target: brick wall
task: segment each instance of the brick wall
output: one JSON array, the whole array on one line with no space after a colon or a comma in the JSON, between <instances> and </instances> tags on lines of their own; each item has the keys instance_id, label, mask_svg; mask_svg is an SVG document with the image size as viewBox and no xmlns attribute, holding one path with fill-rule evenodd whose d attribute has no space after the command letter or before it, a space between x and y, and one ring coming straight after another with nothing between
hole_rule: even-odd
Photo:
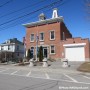
<instances>
[{"instance_id":1,"label":"brick wall","mask_svg":"<svg viewBox=\"0 0 90 90\"><path fill-rule=\"evenodd\" d=\"M64 34L65 39L70 38L72 38L72 35L67 28L63 22L61 22L60 27L61 36L61 40L63 40L63 32Z\"/></svg>"},{"instance_id":2,"label":"brick wall","mask_svg":"<svg viewBox=\"0 0 90 90\"><path fill-rule=\"evenodd\" d=\"M42 25L40 26L31 27L26 29L26 40L27 46L26 44L26 49L28 49L33 46L35 47L36 45L36 40L33 41L35 42L30 42L30 34L32 34L32 32L35 36L35 38L38 32L38 36L40 32L43 32L44 34L44 42L40 42L39 40L38 45L38 46L41 45L48 45L49 52L48 50L49 57L54 58L60 58L60 40L61 40L63 36L62 37L63 34L62 33L64 30L66 38L72 37L72 36L68 30L67 29L64 23L60 22L57 22L55 23ZM53 30L55 31L55 40L50 40L50 31ZM55 45L55 54L50 54L50 45ZM41 44L42 43L44 44Z\"/></svg>"},{"instance_id":3,"label":"brick wall","mask_svg":"<svg viewBox=\"0 0 90 90\"><path fill-rule=\"evenodd\" d=\"M64 52L64 48L63 45L66 44L75 44L82 43L86 43L85 47L84 45L85 49L85 56L86 60L88 58L90 58L90 52L89 39L85 38L87 39L83 39L79 37L77 38L70 38L63 41L61 41L60 46L61 46L60 49L61 50L60 53L61 53L60 57L63 58L66 56L62 56L62 52Z\"/></svg>"}]
</instances>

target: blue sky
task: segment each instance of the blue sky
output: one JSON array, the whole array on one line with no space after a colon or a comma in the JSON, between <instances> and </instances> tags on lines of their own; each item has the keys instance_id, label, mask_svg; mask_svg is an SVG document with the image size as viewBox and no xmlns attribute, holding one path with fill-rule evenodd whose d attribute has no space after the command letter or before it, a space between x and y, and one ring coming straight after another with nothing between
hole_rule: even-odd
<instances>
[{"instance_id":1,"label":"blue sky","mask_svg":"<svg viewBox=\"0 0 90 90\"><path fill-rule=\"evenodd\" d=\"M90 21L89 21L86 19L87 15L86 9L85 5L84 0L61 0L59 3L55 4L54 5L47 8L45 8L37 12L31 14L22 18L17 19L19 18L17 17L20 17L32 12L41 8L47 5L48 5L53 2L57 1L59 0L0 0L0 43L1 43L7 40L8 39L12 38L16 38L20 40L21 42L24 35L25 37L26 32L25 27L21 25L23 24L37 21L38 21L38 18L39 14L43 12L46 15L47 19L51 18L52 16L52 9L54 8L58 8L58 13L59 15L64 17L64 22L66 25L69 31L72 33L73 37L77 37L88 38L90 39ZM9 1L11 2L8 2ZM9 3L6 3L7 2Z\"/></svg>"}]
</instances>

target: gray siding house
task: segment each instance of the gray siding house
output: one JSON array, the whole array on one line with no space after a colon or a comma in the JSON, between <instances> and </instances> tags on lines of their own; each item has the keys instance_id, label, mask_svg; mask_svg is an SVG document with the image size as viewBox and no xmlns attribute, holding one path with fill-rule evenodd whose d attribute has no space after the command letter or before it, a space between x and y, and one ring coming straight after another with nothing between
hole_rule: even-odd
<instances>
[{"instance_id":1,"label":"gray siding house","mask_svg":"<svg viewBox=\"0 0 90 90\"><path fill-rule=\"evenodd\" d=\"M1 62L8 61L17 61L24 57L24 46L22 42L18 40L16 39L18 38L14 38L12 39L6 40L4 43L0 44L0 60Z\"/></svg>"}]
</instances>

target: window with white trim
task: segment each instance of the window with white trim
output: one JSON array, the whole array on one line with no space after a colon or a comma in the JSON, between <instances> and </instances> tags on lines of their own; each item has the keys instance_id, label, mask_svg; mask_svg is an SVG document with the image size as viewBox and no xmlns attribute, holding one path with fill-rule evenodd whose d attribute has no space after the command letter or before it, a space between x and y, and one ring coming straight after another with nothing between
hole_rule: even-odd
<instances>
[{"instance_id":1,"label":"window with white trim","mask_svg":"<svg viewBox=\"0 0 90 90\"><path fill-rule=\"evenodd\" d=\"M44 41L44 33L42 33L44 32L40 33L40 41Z\"/></svg>"},{"instance_id":2,"label":"window with white trim","mask_svg":"<svg viewBox=\"0 0 90 90\"><path fill-rule=\"evenodd\" d=\"M10 45L8 45L8 50L10 50Z\"/></svg>"},{"instance_id":3,"label":"window with white trim","mask_svg":"<svg viewBox=\"0 0 90 90\"><path fill-rule=\"evenodd\" d=\"M50 31L50 40L54 40L55 38L55 31Z\"/></svg>"},{"instance_id":4,"label":"window with white trim","mask_svg":"<svg viewBox=\"0 0 90 90\"><path fill-rule=\"evenodd\" d=\"M50 47L50 54L55 54L55 47L56 46L52 45Z\"/></svg>"},{"instance_id":5,"label":"window with white trim","mask_svg":"<svg viewBox=\"0 0 90 90\"><path fill-rule=\"evenodd\" d=\"M1 46L1 50L4 50L4 46Z\"/></svg>"},{"instance_id":6,"label":"window with white trim","mask_svg":"<svg viewBox=\"0 0 90 90\"><path fill-rule=\"evenodd\" d=\"M30 41L33 42L34 42L34 34L31 34L30 37Z\"/></svg>"}]
</instances>

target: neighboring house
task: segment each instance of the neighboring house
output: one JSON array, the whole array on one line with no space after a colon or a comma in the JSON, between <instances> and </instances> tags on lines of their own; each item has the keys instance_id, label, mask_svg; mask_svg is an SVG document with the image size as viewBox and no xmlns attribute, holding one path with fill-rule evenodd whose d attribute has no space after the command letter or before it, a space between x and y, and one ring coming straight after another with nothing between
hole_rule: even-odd
<instances>
[{"instance_id":1,"label":"neighboring house","mask_svg":"<svg viewBox=\"0 0 90 90\"><path fill-rule=\"evenodd\" d=\"M18 60L22 58L23 58L24 54L24 46L22 42L18 40L16 39L18 38L12 38L14 39L5 40L7 41L1 44L0 45L0 60L5 61L12 60L10 61L14 60Z\"/></svg>"},{"instance_id":2,"label":"neighboring house","mask_svg":"<svg viewBox=\"0 0 90 90\"><path fill-rule=\"evenodd\" d=\"M52 18L48 19L47 20L45 16L42 12L39 17L39 21L25 24L23 24L26 28L26 50L30 49L34 56L35 54L36 56L37 47L38 47L42 46L43 48L43 55L47 57L48 58L58 59L62 58L66 58L70 61L85 61L85 58L87 58L87 61L90 57L89 44L89 40L87 39L76 38L72 38L72 35L67 28L64 23L63 17L62 16L58 16L58 10L55 8L53 11Z\"/></svg>"}]
</instances>

